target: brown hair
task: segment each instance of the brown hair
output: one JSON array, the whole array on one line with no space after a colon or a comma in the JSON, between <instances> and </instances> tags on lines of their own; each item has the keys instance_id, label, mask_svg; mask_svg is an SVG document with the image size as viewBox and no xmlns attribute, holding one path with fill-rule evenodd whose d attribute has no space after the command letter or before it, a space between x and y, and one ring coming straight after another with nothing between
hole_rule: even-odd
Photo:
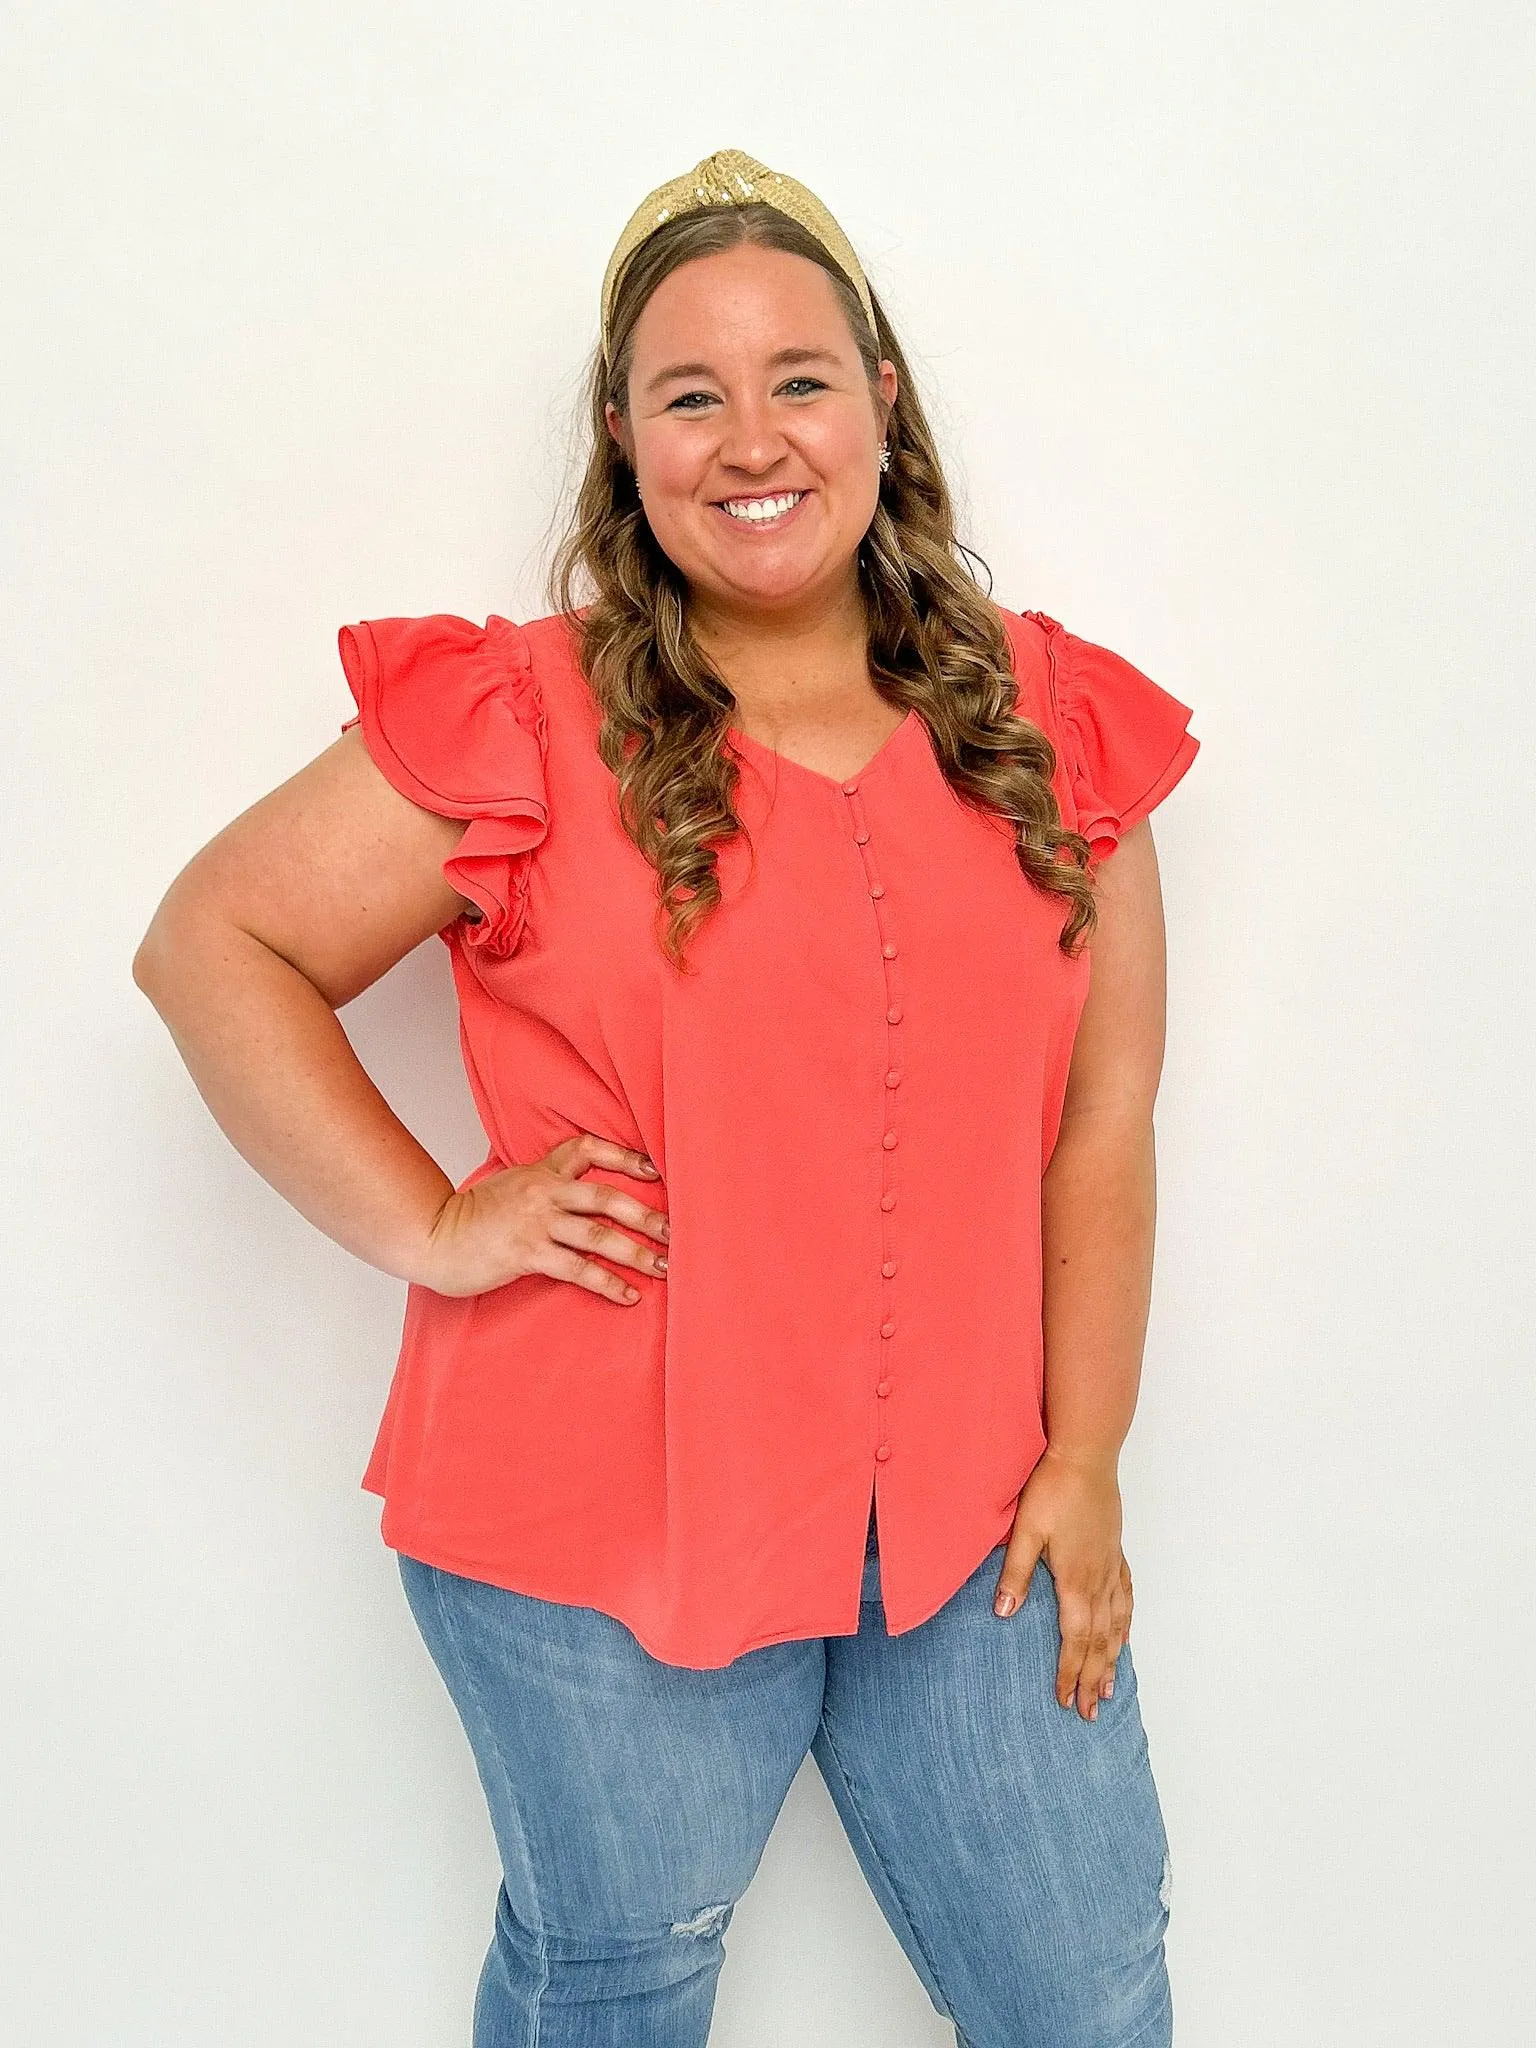
<instances>
[{"instance_id":1,"label":"brown hair","mask_svg":"<svg viewBox=\"0 0 1536 2048\"><path fill-rule=\"evenodd\" d=\"M892 455L874 516L858 551L859 580L868 613L870 674L882 696L924 719L942 772L961 800L1013 821L1017 862L1031 883L1071 904L1058 943L1071 956L1091 937L1096 918L1087 838L1064 829L1050 781L1057 759L1047 734L1014 711L1017 688L1004 621L970 571L977 557L956 538L951 499L905 357L876 296L877 342L850 281L814 236L766 204L752 203L683 216L655 230L627 260L613 302L611 368L597 349L586 384L591 445L582 479L550 568L549 595L570 626L579 660L602 714L598 751L617 779L623 828L658 873L658 900L669 916L661 943L680 968L687 935L721 900L713 846L742 828L733 805L737 767L724 742L736 702L695 641L688 625L686 581L651 535L627 460L605 424L605 401L626 417L635 325L654 289L679 264L749 241L816 261L832 278L876 398L881 357L895 364L900 386L886 432ZM584 610L576 597L579 580L593 590Z\"/></svg>"}]
</instances>

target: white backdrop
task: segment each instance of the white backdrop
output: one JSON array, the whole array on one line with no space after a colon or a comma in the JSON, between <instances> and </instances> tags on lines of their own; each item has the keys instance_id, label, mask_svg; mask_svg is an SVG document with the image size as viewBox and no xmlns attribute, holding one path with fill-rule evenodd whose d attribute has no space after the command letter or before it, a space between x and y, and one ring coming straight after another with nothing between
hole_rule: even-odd
<instances>
[{"instance_id":1,"label":"white backdrop","mask_svg":"<svg viewBox=\"0 0 1536 2048\"><path fill-rule=\"evenodd\" d=\"M14 1128L6 1239L4 2003L28 2048L450 2048L465 2041L497 1872L470 1751L410 1619L361 1474L394 1361L405 1289L313 1231L243 1163L205 1111L128 963L170 876L226 821L331 742L352 707L334 650L338 624L382 613L538 614L542 557L607 251L642 193L716 147L738 146L809 182L843 220L908 343L996 595L1118 649L1193 707L1203 754L1156 821L1171 939L1158 1270L1142 1397L1123 1467L1141 1701L1173 1848L1171 1963L1180 2048L1432 2048L1514 2026L1530 1947L1530 1082L1530 715L1531 19L1518 7L1111 5L674 6L284 6L14 9L3 34L7 809L6 1113ZM731 1929L713 2039L724 2048L937 2048L951 2040L885 1928L808 1761ZM361 1056L403 1117L455 1176L482 1156L458 1056L446 952L433 940L343 1014Z\"/></svg>"}]
</instances>

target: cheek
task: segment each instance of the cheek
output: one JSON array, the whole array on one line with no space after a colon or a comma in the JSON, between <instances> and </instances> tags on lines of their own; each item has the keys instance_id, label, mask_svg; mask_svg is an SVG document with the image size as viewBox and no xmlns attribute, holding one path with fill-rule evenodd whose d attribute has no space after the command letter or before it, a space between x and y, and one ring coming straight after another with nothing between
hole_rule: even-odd
<instances>
[{"instance_id":1,"label":"cheek","mask_svg":"<svg viewBox=\"0 0 1536 2048\"><path fill-rule=\"evenodd\" d=\"M637 459L649 494L657 498L691 498L696 495L713 457L703 438L683 432L660 431L637 442Z\"/></svg>"},{"instance_id":2,"label":"cheek","mask_svg":"<svg viewBox=\"0 0 1536 2048\"><path fill-rule=\"evenodd\" d=\"M820 476L840 515L867 518L872 515L879 480L871 465L868 430L853 421L837 421L802 441L803 454L815 473Z\"/></svg>"}]
</instances>

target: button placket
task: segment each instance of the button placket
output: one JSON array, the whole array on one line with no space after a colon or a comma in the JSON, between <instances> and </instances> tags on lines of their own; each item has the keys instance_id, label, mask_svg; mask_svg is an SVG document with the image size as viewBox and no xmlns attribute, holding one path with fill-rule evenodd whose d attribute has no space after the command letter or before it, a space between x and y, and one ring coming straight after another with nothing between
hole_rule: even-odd
<instances>
[{"instance_id":1,"label":"button placket","mask_svg":"<svg viewBox=\"0 0 1536 2048\"><path fill-rule=\"evenodd\" d=\"M897 1327L893 1282L899 1270L891 1218L897 1204L895 1161L900 1141L898 1106L902 1079L899 1032L904 1013L898 961L901 949L892 928L886 887L878 873L870 828L855 778L840 785L847 801L854 842L860 849L884 975L885 997L886 1055L883 1065L883 1118L881 1134L881 1319L878 1332L883 1345L895 1336ZM886 1433L887 1402L895 1384L887 1366L873 1389L880 1404L880 1438L873 1453L882 1464L892 1456L892 1446Z\"/></svg>"}]
</instances>

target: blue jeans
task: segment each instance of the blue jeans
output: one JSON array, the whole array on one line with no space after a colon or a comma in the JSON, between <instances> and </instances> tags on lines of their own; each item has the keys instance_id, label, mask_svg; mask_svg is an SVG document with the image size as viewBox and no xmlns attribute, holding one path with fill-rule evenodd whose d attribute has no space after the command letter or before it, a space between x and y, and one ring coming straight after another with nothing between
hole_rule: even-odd
<instances>
[{"instance_id":1,"label":"blue jeans","mask_svg":"<svg viewBox=\"0 0 1536 2048\"><path fill-rule=\"evenodd\" d=\"M748 1651L723 1668L696 1671L655 1660L616 1618L481 1583L400 1554L398 1562L411 1611L465 1727L485 1792L502 1865L494 1928L475 1999L473 2048L698 2048L708 2037L727 1928L807 1749L821 1772L871 1890L938 2012L952 2021L962 2048L1168 2048L1173 2011L1164 1955L1170 1880L1167 1841L1140 1716L1130 1644L1120 1650L1113 1695L1091 1723L1053 1697L1060 1642L1054 1579L1042 1558L1023 1606L1007 1621L991 1613L1000 1546L932 1618L895 1639L886 1635L875 1550L868 1552L858 1634L791 1641Z\"/></svg>"}]
</instances>

